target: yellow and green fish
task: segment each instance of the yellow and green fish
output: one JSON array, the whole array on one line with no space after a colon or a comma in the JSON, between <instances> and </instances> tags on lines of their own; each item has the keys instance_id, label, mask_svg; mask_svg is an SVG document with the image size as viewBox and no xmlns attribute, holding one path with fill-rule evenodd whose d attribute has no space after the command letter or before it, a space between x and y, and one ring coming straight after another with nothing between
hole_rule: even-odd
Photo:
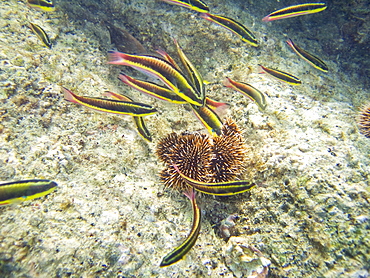
<instances>
[{"instance_id":1,"label":"yellow and green fish","mask_svg":"<svg viewBox=\"0 0 370 278\"><path fill-rule=\"evenodd\" d=\"M193 216L193 221L191 230L189 234L183 243L165 256L160 264L160 267L164 267L169 266L177 262L183 258L191 249L194 245L197 240L200 231L201 225L201 211L196 201L195 191L191 189L187 192L183 193L188 197L192 204Z\"/></svg>"},{"instance_id":2,"label":"yellow and green fish","mask_svg":"<svg viewBox=\"0 0 370 278\"><path fill-rule=\"evenodd\" d=\"M155 56L147 55L132 55L115 51L109 51L108 58L108 63L112 64L129 66L135 69L159 79L170 89L186 101L197 106L203 106L205 101L201 94L187 78L183 75L184 74L166 60Z\"/></svg>"},{"instance_id":3,"label":"yellow and green fish","mask_svg":"<svg viewBox=\"0 0 370 278\"><path fill-rule=\"evenodd\" d=\"M29 180L24 180L4 183L0 185L0 206L31 200L37 198L42 197L52 192L56 189L57 185L54 181L49 180L37 179L33 179Z\"/></svg>"},{"instance_id":4,"label":"yellow and green fish","mask_svg":"<svg viewBox=\"0 0 370 278\"><path fill-rule=\"evenodd\" d=\"M183 174L175 164L171 164L185 182L196 190L205 194L213 195L218 196L227 196L239 194L243 193L252 189L256 184L252 182L246 180L242 180L223 182L210 183L198 181L187 176Z\"/></svg>"},{"instance_id":5,"label":"yellow and green fish","mask_svg":"<svg viewBox=\"0 0 370 278\"><path fill-rule=\"evenodd\" d=\"M161 0L164 2L171 4L180 6L193 10L197 12L203 12L201 13L208 12L209 10L209 6L208 8L207 4L202 1L198 0L188 0L184 1L178 0Z\"/></svg>"},{"instance_id":6,"label":"yellow and green fish","mask_svg":"<svg viewBox=\"0 0 370 278\"><path fill-rule=\"evenodd\" d=\"M268 22L281 19L289 18L303 15L317 13L322 11L326 9L327 7L325 3L307 3L303 4L300 4L287 7L273 12L263 18L262 21L267 22Z\"/></svg>"},{"instance_id":7,"label":"yellow and green fish","mask_svg":"<svg viewBox=\"0 0 370 278\"><path fill-rule=\"evenodd\" d=\"M205 100L205 86L204 81L201 75L196 68L188 58L183 51L181 47L178 42L175 39L174 42L176 46L177 52L181 62L185 68L186 71L192 83L196 88L200 94L201 98Z\"/></svg>"},{"instance_id":8,"label":"yellow and green fish","mask_svg":"<svg viewBox=\"0 0 370 278\"><path fill-rule=\"evenodd\" d=\"M178 104L187 104L187 102L182 99L171 90L165 87L156 84L151 82L139 80L133 78L122 73L119 76L119 78L122 82L139 91L161 100L167 101ZM217 102L206 97L206 104L202 106L191 105L193 111L200 121L204 125L211 135L221 135L222 122L219 117L215 112L217 110L221 110L227 106L227 104L222 102Z\"/></svg>"},{"instance_id":9,"label":"yellow and green fish","mask_svg":"<svg viewBox=\"0 0 370 278\"><path fill-rule=\"evenodd\" d=\"M55 9L55 7L52 0L27 0L27 5L31 7L41 11L53 12Z\"/></svg>"},{"instance_id":10,"label":"yellow and green fish","mask_svg":"<svg viewBox=\"0 0 370 278\"><path fill-rule=\"evenodd\" d=\"M212 14L208 13L202 13L200 16L205 19L221 26L227 29L240 37L242 41L246 42L255 47L259 46L258 45L258 42L253 34L244 26L240 23L230 18L222 16Z\"/></svg>"},{"instance_id":11,"label":"yellow and green fish","mask_svg":"<svg viewBox=\"0 0 370 278\"><path fill-rule=\"evenodd\" d=\"M141 103L129 101L112 100L101 98L83 96L79 96L75 94L66 88L62 88L64 93L64 98L69 101L75 103L79 104L88 108L103 112L124 115L138 116L142 116L151 115L157 112L155 108L149 105Z\"/></svg>"},{"instance_id":12,"label":"yellow and green fish","mask_svg":"<svg viewBox=\"0 0 370 278\"><path fill-rule=\"evenodd\" d=\"M275 69L268 68L263 66L259 64L263 71L276 79L283 82L287 83L291 85L301 85L302 83L300 79L291 74Z\"/></svg>"},{"instance_id":13,"label":"yellow and green fish","mask_svg":"<svg viewBox=\"0 0 370 278\"><path fill-rule=\"evenodd\" d=\"M246 83L240 82L235 81L227 77L225 81L224 80L224 85L229 88L231 88L237 91L246 96L256 103L258 106L260 111L264 111L267 105L266 99L264 94L257 89L250 85Z\"/></svg>"},{"instance_id":14,"label":"yellow and green fish","mask_svg":"<svg viewBox=\"0 0 370 278\"><path fill-rule=\"evenodd\" d=\"M191 105L194 113L200 121L212 136L217 136L221 135L221 132L223 124L220 118L213 109L211 109L206 103L206 105L202 107Z\"/></svg>"},{"instance_id":15,"label":"yellow and green fish","mask_svg":"<svg viewBox=\"0 0 370 278\"><path fill-rule=\"evenodd\" d=\"M145 124L144 119L142 116L133 116L133 119L134 121L139 134L142 138L150 142L152 141L152 137L150 133ZM133 102L133 100L126 96L124 96L120 94L107 91L107 92L104 93L105 96L111 97L118 100L129 102Z\"/></svg>"},{"instance_id":16,"label":"yellow and green fish","mask_svg":"<svg viewBox=\"0 0 370 278\"><path fill-rule=\"evenodd\" d=\"M315 68L320 70L324 72L328 72L328 68L326 64L320 59L314 55L309 53L296 45L295 44L291 39L289 39L285 42L292 48L296 54Z\"/></svg>"},{"instance_id":17,"label":"yellow and green fish","mask_svg":"<svg viewBox=\"0 0 370 278\"><path fill-rule=\"evenodd\" d=\"M170 102L178 104L187 104L188 102L174 93L173 91L165 87L152 82L140 80L134 78L127 75L123 73L119 73L119 78L122 82L131 87L143 93L161 100ZM219 102L206 97L205 100L208 107L214 110L225 108L229 105L223 102Z\"/></svg>"},{"instance_id":18,"label":"yellow and green fish","mask_svg":"<svg viewBox=\"0 0 370 278\"><path fill-rule=\"evenodd\" d=\"M30 22L30 27L31 29L44 44L46 46L49 48L51 48L52 45L50 40L48 36L44 30L38 25Z\"/></svg>"},{"instance_id":19,"label":"yellow and green fish","mask_svg":"<svg viewBox=\"0 0 370 278\"><path fill-rule=\"evenodd\" d=\"M183 104L187 103L184 99L176 94L171 90L166 87L157 84L152 82L139 80L131 77L125 74L121 73L120 75L119 73L119 78L122 82L131 87L141 92L161 100L172 102L172 103Z\"/></svg>"}]
</instances>

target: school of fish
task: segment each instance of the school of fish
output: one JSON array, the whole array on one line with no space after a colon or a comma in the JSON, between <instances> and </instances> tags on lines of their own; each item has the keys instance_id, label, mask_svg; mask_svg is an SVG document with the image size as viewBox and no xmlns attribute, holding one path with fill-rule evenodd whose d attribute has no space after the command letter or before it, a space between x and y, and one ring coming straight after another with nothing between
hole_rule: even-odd
<instances>
[{"instance_id":1,"label":"school of fish","mask_svg":"<svg viewBox=\"0 0 370 278\"><path fill-rule=\"evenodd\" d=\"M181 64L181 67L163 49L154 54L134 53L126 53L115 51L108 51L108 64L127 66L144 73L160 81L160 84L131 77L122 72L118 77L122 82L133 89L161 100L181 105L189 105L196 116L212 136L219 136L223 123L217 112L219 108L229 106L225 103L215 101L206 96L206 84L201 75L186 55L178 42L174 41ZM183 179L192 189L185 193L192 205L193 213L193 222L191 230L185 241L164 257L160 265L162 267L171 265L177 262L185 256L195 243L200 232L201 218L201 212L196 200L195 190L208 194L219 196L225 196L243 193L253 188L256 184L246 181L237 181L209 184L203 183L190 178L181 173L176 165L172 165ZM112 92L105 92L104 95L112 99L83 96L78 95L63 87L64 98L68 101L102 112L132 116L137 130L141 137L148 141L152 141L152 136L145 124L144 117L154 114L158 111L155 107L133 100L125 96ZM53 181L37 179L8 182L0 184L0 206L25 201L44 196L54 191L58 185ZM200 0L161 0L164 2L186 8L198 13L200 17L222 27L236 35L243 41L254 47L259 47L257 39L250 30L240 23L229 17L210 13L210 9L206 3ZM327 8L326 3L307 3L286 7L275 11L264 17L261 21L268 22L321 12ZM244 95L254 102L262 113L268 105L266 95L252 85L225 77L223 85ZM288 39L287 43L297 55L309 64L320 71L325 72L329 70L327 66L321 59L296 45L292 39ZM276 79L291 85L299 85L303 82L296 76L280 70L259 65L264 72ZM48 12L52 12L56 9L52 0L26 0L29 7ZM30 22L30 28L47 48L52 48L52 42L44 30L37 24ZM109 26L110 30L116 27Z\"/></svg>"}]
</instances>

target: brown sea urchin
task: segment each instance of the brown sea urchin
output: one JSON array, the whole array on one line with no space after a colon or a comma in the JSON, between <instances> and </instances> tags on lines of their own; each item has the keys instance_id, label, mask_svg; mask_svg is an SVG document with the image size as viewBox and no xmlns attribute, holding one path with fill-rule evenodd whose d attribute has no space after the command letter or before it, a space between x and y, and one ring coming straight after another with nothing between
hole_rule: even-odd
<instances>
[{"instance_id":1,"label":"brown sea urchin","mask_svg":"<svg viewBox=\"0 0 370 278\"><path fill-rule=\"evenodd\" d=\"M213 145L212 145L214 157L212 158L210 171L213 175L212 182L224 182L233 180L242 172L243 168L243 163L245 159L246 149L242 135L241 137L241 132L235 123L231 120L227 120L223 127L221 131L221 136L215 137L213 139Z\"/></svg>"},{"instance_id":2,"label":"brown sea urchin","mask_svg":"<svg viewBox=\"0 0 370 278\"><path fill-rule=\"evenodd\" d=\"M246 148L240 131L236 124L231 120L227 120L222 129L221 136L213 137L198 133L180 134L172 133L161 139L158 144L156 152L160 160L166 164L165 169L161 171L160 177L165 186L180 190L181 191L185 190L188 186L171 164L177 165L180 171L185 175L198 181L207 182L221 182L234 180L236 176L242 172L245 158Z\"/></svg>"},{"instance_id":3,"label":"brown sea urchin","mask_svg":"<svg viewBox=\"0 0 370 278\"><path fill-rule=\"evenodd\" d=\"M370 103L366 104L361 110L357 120L358 125L360 133L362 133L365 137L370 138Z\"/></svg>"},{"instance_id":4,"label":"brown sea urchin","mask_svg":"<svg viewBox=\"0 0 370 278\"><path fill-rule=\"evenodd\" d=\"M172 163L178 165L179 170L187 176L197 180L207 182L209 179L209 171L212 155L212 147L210 138L207 136L199 133L185 134L179 135L175 133L172 133L161 139L157 147L157 155L167 166L160 174L161 179L164 183L166 187L172 187L181 190L183 190L188 187L179 175L176 170L172 167Z\"/></svg>"}]
</instances>

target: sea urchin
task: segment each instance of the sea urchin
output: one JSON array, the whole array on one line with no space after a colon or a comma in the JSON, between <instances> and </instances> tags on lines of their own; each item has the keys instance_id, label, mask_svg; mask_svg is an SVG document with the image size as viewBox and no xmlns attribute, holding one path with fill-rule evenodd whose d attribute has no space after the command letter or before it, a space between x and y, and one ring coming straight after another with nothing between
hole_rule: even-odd
<instances>
[{"instance_id":1,"label":"sea urchin","mask_svg":"<svg viewBox=\"0 0 370 278\"><path fill-rule=\"evenodd\" d=\"M174 163L184 175L201 182L224 182L234 180L243 170L243 163L245 159L246 149L240 130L232 120L227 120L223 126L220 136L212 137L198 133L187 133L179 135L174 132L161 139L158 144L156 152L160 160L166 164L165 169L160 173L160 177L165 186L184 191L188 186L183 180L173 166Z\"/></svg>"},{"instance_id":2,"label":"sea urchin","mask_svg":"<svg viewBox=\"0 0 370 278\"><path fill-rule=\"evenodd\" d=\"M357 121L360 133L362 133L365 137L370 138L370 103L366 104L361 110Z\"/></svg>"},{"instance_id":3,"label":"sea urchin","mask_svg":"<svg viewBox=\"0 0 370 278\"><path fill-rule=\"evenodd\" d=\"M178 173L172 166L172 164L176 164L181 172L187 176L199 181L207 182L209 179L209 170L212 157L212 149L211 140L205 135L199 133L185 134L179 135L175 133L172 133L161 139L157 148L157 155L167 166L160 174L161 179L164 183L166 187L172 187L183 191L187 186Z\"/></svg>"},{"instance_id":4,"label":"sea urchin","mask_svg":"<svg viewBox=\"0 0 370 278\"><path fill-rule=\"evenodd\" d=\"M221 136L213 137L213 145L212 145L214 156L211 163L211 172L213 176L212 182L224 182L234 180L236 176L242 172L243 168L243 163L245 159L246 149L242 135L241 137L241 132L235 123L231 120L227 120L223 126L221 132Z\"/></svg>"}]
</instances>

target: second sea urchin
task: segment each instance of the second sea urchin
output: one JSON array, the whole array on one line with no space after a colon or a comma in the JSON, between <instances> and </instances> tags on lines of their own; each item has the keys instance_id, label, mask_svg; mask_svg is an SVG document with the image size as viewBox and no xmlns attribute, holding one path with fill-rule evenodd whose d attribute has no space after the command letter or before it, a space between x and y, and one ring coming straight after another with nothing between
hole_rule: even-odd
<instances>
[{"instance_id":1,"label":"second sea urchin","mask_svg":"<svg viewBox=\"0 0 370 278\"><path fill-rule=\"evenodd\" d=\"M158 156L166 165L165 169L160 173L160 177L165 186L184 191L188 186L183 180L172 164L175 164L183 174L195 180L209 183L231 181L243 171L243 163L245 159L246 149L243 138L239 129L235 123L231 120L227 120L222 129L221 135L214 137L198 133L188 133L179 135L174 132L161 139L158 144L156 152Z\"/></svg>"},{"instance_id":2,"label":"second sea urchin","mask_svg":"<svg viewBox=\"0 0 370 278\"><path fill-rule=\"evenodd\" d=\"M213 138L212 151L214 155L211 164L211 168L210 170L213 175L212 182L224 182L233 180L242 172L243 168L243 163L245 159L246 149L242 135L241 137L241 132L235 123L231 120L227 120L223 127L221 131L221 136L215 137Z\"/></svg>"},{"instance_id":3,"label":"second sea urchin","mask_svg":"<svg viewBox=\"0 0 370 278\"><path fill-rule=\"evenodd\" d=\"M362 133L365 137L370 138L370 103L366 104L361 110L357 121L360 133Z\"/></svg>"}]
</instances>

